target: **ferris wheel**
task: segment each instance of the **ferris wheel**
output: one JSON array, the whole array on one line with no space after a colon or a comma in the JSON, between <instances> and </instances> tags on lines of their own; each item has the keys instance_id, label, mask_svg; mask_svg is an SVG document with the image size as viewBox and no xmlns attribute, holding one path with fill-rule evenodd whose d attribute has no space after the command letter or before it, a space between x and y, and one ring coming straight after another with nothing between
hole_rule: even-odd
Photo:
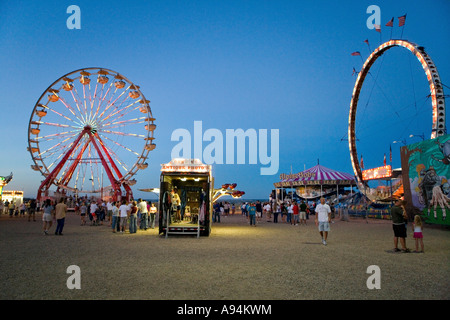
<instances>
[{"instance_id":1,"label":"ferris wheel","mask_svg":"<svg viewBox=\"0 0 450 320\"><path fill-rule=\"evenodd\" d=\"M101 193L110 195L116 200L121 200L123 188L128 199L132 198L131 186L137 182L133 178L139 170L147 169L149 152L155 149L153 133L156 127L149 103L138 86L119 73L108 69L95 67L76 70L61 77L51 84L41 95L33 109L28 126L28 149L34 163L31 168L44 176L37 195L38 200L47 195L51 185L56 186L56 191L65 194L69 191L76 194Z\"/></svg>"},{"instance_id":2,"label":"ferris wheel","mask_svg":"<svg viewBox=\"0 0 450 320\"><path fill-rule=\"evenodd\" d=\"M367 196L370 200L374 201L375 197L371 197L371 190L367 186L363 180L362 169L359 162L356 144L357 138L355 125L358 103L363 84L375 61L389 50L395 47L405 48L419 60L428 81L429 89L429 97L431 97L431 121L432 125L431 130L431 138L435 138L446 134L445 113L445 98L442 83L439 74L435 65L423 47L406 40L390 40L377 47L369 56L365 61L358 75L354 87L350 107L348 126L349 148L351 161L358 185L359 190Z\"/></svg>"}]
</instances>

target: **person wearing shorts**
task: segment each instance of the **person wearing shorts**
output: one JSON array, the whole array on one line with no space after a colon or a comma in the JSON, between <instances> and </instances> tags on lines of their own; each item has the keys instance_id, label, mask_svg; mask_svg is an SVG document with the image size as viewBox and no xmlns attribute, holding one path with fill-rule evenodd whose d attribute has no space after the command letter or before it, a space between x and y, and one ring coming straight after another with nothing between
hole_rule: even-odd
<instances>
[{"instance_id":1,"label":"person wearing shorts","mask_svg":"<svg viewBox=\"0 0 450 320\"><path fill-rule=\"evenodd\" d=\"M120 233L124 233L125 232L128 218L128 211L130 211L130 209L125 200L124 201L123 199L122 204L119 208L120 226Z\"/></svg>"},{"instance_id":2,"label":"person wearing shorts","mask_svg":"<svg viewBox=\"0 0 450 320\"><path fill-rule=\"evenodd\" d=\"M303 224L303 222L306 226L306 214L307 206L304 201L302 201L299 207L300 211L299 215L300 223L301 224Z\"/></svg>"},{"instance_id":3,"label":"person wearing shorts","mask_svg":"<svg viewBox=\"0 0 450 320\"><path fill-rule=\"evenodd\" d=\"M51 203L50 199L46 199L43 209L43 217L42 215L44 234L48 236L48 232L52 225L52 223L54 216L54 208Z\"/></svg>"},{"instance_id":4,"label":"person wearing shorts","mask_svg":"<svg viewBox=\"0 0 450 320\"><path fill-rule=\"evenodd\" d=\"M423 233L423 223L421 218L419 215L415 215L413 224L412 229L413 227L413 237L415 240L415 251L413 252L419 252L423 253L424 252ZM421 247L421 251L419 251L419 242Z\"/></svg>"},{"instance_id":5,"label":"person wearing shorts","mask_svg":"<svg viewBox=\"0 0 450 320\"><path fill-rule=\"evenodd\" d=\"M108 200L107 205L106 203L107 211L107 217L109 224L110 227L112 223L112 215L113 205L111 201L112 200Z\"/></svg>"},{"instance_id":6,"label":"person wearing shorts","mask_svg":"<svg viewBox=\"0 0 450 320\"><path fill-rule=\"evenodd\" d=\"M323 197L319 199L321 203L316 207L315 212L316 212L315 217L316 215L315 220L316 226L318 226L319 232L322 238L322 241L323 245L327 245L327 240L328 232L330 231L331 211L329 205L325 203L325 199Z\"/></svg>"},{"instance_id":7,"label":"person wearing shorts","mask_svg":"<svg viewBox=\"0 0 450 320\"><path fill-rule=\"evenodd\" d=\"M391 209L391 215L393 224L394 238L394 252L398 252L400 251L405 252L409 252L409 249L406 248L406 228L405 223L406 213L403 207L406 205L406 201L399 199ZM402 248L401 251L398 247L398 241L400 238L400 243Z\"/></svg>"},{"instance_id":8,"label":"person wearing shorts","mask_svg":"<svg viewBox=\"0 0 450 320\"><path fill-rule=\"evenodd\" d=\"M85 202L83 202L80 207L80 214L81 224L82 226L86 224L86 219L87 207Z\"/></svg>"},{"instance_id":9,"label":"person wearing shorts","mask_svg":"<svg viewBox=\"0 0 450 320\"><path fill-rule=\"evenodd\" d=\"M262 216L262 206L260 202L261 201L257 201L255 206L256 210L256 220L259 221L261 220Z\"/></svg>"}]
</instances>

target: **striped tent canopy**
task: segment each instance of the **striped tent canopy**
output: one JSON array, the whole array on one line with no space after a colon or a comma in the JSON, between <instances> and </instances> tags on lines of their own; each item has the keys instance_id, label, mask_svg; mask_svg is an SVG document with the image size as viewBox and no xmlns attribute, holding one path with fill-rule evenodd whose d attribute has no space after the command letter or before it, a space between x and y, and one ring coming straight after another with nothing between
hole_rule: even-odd
<instances>
[{"instance_id":1,"label":"striped tent canopy","mask_svg":"<svg viewBox=\"0 0 450 320\"><path fill-rule=\"evenodd\" d=\"M355 181L354 175L330 169L319 164L303 172L303 177L297 178L302 181L324 181L324 183L331 180L333 181L346 180L346 181L350 180Z\"/></svg>"},{"instance_id":2,"label":"striped tent canopy","mask_svg":"<svg viewBox=\"0 0 450 320\"><path fill-rule=\"evenodd\" d=\"M356 183L354 175L330 169L319 164L311 168L296 174L292 174L278 182L273 184L276 187L287 187L307 185L337 185L335 184L344 185L351 185Z\"/></svg>"}]
</instances>

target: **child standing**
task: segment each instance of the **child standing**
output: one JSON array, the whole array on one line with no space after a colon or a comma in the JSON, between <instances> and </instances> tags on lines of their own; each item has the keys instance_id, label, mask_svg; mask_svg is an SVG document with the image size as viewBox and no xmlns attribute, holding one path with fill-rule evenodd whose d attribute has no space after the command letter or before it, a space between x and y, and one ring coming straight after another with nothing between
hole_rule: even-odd
<instances>
[{"instance_id":1,"label":"child standing","mask_svg":"<svg viewBox=\"0 0 450 320\"><path fill-rule=\"evenodd\" d=\"M417 253L419 252L424 253L423 235L422 230L423 232L423 223L419 215L415 215L414 221L413 224L413 233L414 231L413 237L415 240L415 248L416 248L415 252ZM420 241L421 249L421 251L418 251L418 247Z\"/></svg>"}]
</instances>

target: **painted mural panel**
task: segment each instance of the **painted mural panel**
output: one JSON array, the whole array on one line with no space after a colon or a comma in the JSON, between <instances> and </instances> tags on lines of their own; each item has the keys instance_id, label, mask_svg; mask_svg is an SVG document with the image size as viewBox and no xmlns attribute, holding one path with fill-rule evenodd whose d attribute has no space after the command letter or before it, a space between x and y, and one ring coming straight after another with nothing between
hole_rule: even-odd
<instances>
[{"instance_id":1,"label":"painted mural panel","mask_svg":"<svg viewBox=\"0 0 450 320\"><path fill-rule=\"evenodd\" d=\"M428 223L450 225L450 184L450 135L445 135L440 137L402 147L401 151L402 171L408 172L408 176L405 175L403 179L405 194L405 199L412 204L415 212L421 212L423 219Z\"/></svg>"}]
</instances>

